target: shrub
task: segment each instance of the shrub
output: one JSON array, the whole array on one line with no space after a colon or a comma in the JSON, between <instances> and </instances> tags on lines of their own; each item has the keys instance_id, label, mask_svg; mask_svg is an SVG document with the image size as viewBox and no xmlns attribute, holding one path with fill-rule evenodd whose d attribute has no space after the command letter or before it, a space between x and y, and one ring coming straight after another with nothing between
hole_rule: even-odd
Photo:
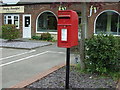
<instances>
[{"instance_id":1,"label":"shrub","mask_svg":"<svg viewBox=\"0 0 120 90\"><path fill-rule=\"evenodd\" d=\"M50 33L42 33L41 36L41 40L44 40L51 41L53 38Z\"/></svg>"},{"instance_id":2,"label":"shrub","mask_svg":"<svg viewBox=\"0 0 120 90\"><path fill-rule=\"evenodd\" d=\"M85 59L86 57L85 63L87 70L88 71L92 73L95 73L96 72L100 74L104 74L110 72L115 72L116 70L116 73L119 69L120 60L118 60L118 55L119 57L118 53L119 51L117 49L117 42L116 38L111 35L107 35L99 34L101 35L94 36L91 38L85 41L87 42L85 44L86 51L85 55L86 53Z\"/></svg>"},{"instance_id":3,"label":"shrub","mask_svg":"<svg viewBox=\"0 0 120 90\"><path fill-rule=\"evenodd\" d=\"M6 24L2 26L2 38L6 39L11 40L19 38L20 32L18 29L17 30L15 25L8 24Z\"/></svg>"},{"instance_id":4,"label":"shrub","mask_svg":"<svg viewBox=\"0 0 120 90\"><path fill-rule=\"evenodd\" d=\"M117 43L117 49L118 55L117 53L118 56L119 61L120 59L120 37L116 37Z\"/></svg>"},{"instance_id":5,"label":"shrub","mask_svg":"<svg viewBox=\"0 0 120 90\"><path fill-rule=\"evenodd\" d=\"M36 40L40 40L42 38L39 36L32 36L32 39Z\"/></svg>"},{"instance_id":6,"label":"shrub","mask_svg":"<svg viewBox=\"0 0 120 90\"><path fill-rule=\"evenodd\" d=\"M0 27L0 38L2 38L2 31Z\"/></svg>"}]
</instances>

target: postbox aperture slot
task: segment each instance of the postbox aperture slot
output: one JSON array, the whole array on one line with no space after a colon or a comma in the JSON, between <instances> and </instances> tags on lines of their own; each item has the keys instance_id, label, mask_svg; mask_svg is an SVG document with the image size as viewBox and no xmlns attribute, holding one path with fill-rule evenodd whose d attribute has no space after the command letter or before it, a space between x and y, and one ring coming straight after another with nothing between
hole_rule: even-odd
<instances>
[{"instance_id":1,"label":"postbox aperture slot","mask_svg":"<svg viewBox=\"0 0 120 90\"><path fill-rule=\"evenodd\" d=\"M70 17L58 17L58 19L70 19Z\"/></svg>"}]
</instances>

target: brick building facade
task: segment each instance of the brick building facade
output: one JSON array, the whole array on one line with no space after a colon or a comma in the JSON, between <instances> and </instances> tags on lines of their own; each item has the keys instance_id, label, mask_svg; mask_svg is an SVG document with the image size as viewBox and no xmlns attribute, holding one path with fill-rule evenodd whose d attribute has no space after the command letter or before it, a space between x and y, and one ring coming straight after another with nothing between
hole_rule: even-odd
<instances>
[{"instance_id":1,"label":"brick building facade","mask_svg":"<svg viewBox=\"0 0 120 90\"><path fill-rule=\"evenodd\" d=\"M13 13L3 13L2 16L2 24L16 24L17 28L20 29L21 33L21 37L24 38L30 38L35 35L39 35L42 33L48 32L52 34L54 37L55 39L57 36L57 12L59 8L60 4L59 2L53 3L55 4L48 2L50 3L42 3L44 2L38 3L19 3L15 5L3 5L3 7L9 7L24 6L24 12L17 13L19 12ZM120 34L120 3L118 2L114 2L108 3L109 2L102 4L101 9L96 9L99 8L94 6L89 3L87 3L87 10L86 8L87 15L86 13L87 21L87 30L86 34L88 38L89 37L94 34L97 34L101 32L107 33L111 33L111 34L119 36ZM79 16L79 25L81 22L81 13L82 6L80 2L74 2L76 3L72 3L66 7L68 11L69 10L73 10L77 12ZM28 28L30 30L27 32ZM94 7L91 7L92 6Z\"/></svg>"}]
</instances>

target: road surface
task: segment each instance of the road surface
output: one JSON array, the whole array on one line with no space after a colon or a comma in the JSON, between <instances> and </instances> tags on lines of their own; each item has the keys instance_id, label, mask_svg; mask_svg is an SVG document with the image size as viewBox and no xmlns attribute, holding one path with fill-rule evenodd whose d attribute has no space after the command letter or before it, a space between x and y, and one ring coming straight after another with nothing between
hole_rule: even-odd
<instances>
[{"instance_id":1,"label":"road surface","mask_svg":"<svg viewBox=\"0 0 120 90\"><path fill-rule=\"evenodd\" d=\"M33 76L34 76L39 73L43 72L57 65L65 63L66 55L66 49L64 48L58 48L55 43L54 45L47 46L34 49L30 50L18 49L4 48L0 48L0 51L2 51L2 57L0 58L0 62L3 62L0 64L0 68L2 68L2 88L8 88L21 82L22 81L23 81L32 77ZM71 59L74 63L73 59L74 61L74 55L71 55Z\"/></svg>"}]
</instances>

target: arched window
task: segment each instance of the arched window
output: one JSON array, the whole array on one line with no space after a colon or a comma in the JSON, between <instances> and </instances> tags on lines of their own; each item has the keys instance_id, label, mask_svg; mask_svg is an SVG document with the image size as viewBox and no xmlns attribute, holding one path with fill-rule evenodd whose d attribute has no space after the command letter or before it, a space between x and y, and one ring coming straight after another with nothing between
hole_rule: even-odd
<instances>
[{"instance_id":1,"label":"arched window","mask_svg":"<svg viewBox=\"0 0 120 90\"><path fill-rule=\"evenodd\" d=\"M97 17L95 27L95 34L98 34L102 32L102 33L107 34L120 35L120 14L114 11L106 11L102 13Z\"/></svg>"},{"instance_id":2,"label":"arched window","mask_svg":"<svg viewBox=\"0 0 120 90\"><path fill-rule=\"evenodd\" d=\"M37 32L56 32L57 30L57 21L56 17L53 13L49 11L46 11L44 12L38 16L37 21Z\"/></svg>"}]
</instances>

